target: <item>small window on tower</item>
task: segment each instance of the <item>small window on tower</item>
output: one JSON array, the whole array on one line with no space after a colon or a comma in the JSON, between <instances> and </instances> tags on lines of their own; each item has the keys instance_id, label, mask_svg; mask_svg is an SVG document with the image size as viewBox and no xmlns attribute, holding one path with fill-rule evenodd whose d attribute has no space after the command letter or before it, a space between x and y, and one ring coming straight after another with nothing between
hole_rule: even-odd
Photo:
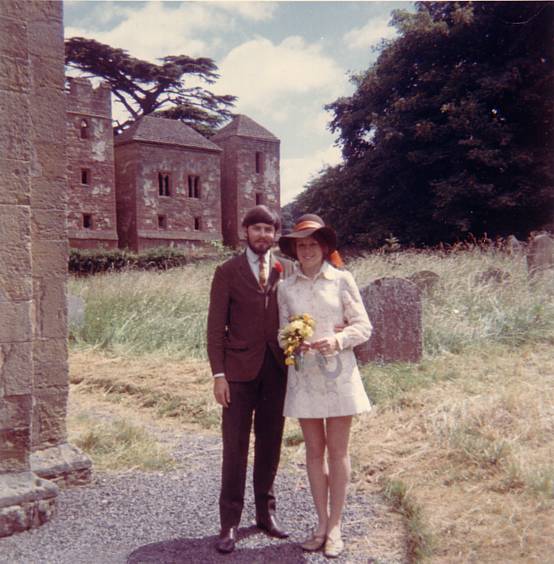
<instances>
[{"instance_id":1,"label":"small window on tower","mask_svg":"<svg viewBox=\"0 0 554 564\"><path fill-rule=\"evenodd\" d=\"M89 185L90 183L90 170L88 169L81 169L81 184L85 185Z\"/></svg>"},{"instance_id":2,"label":"small window on tower","mask_svg":"<svg viewBox=\"0 0 554 564\"><path fill-rule=\"evenodd\" d=\"M86 119L82 119L80 123L80 138L83 139L88 139L89 137L89 124L87 120Z\"/></svg>"},{"instance_id":3,"label":"small window on tower","mask_svg":"<svg viewBox=\"0 0 554 564\"><path fill-rule=\"evenodd\" d=\"M255 201L256 205L260 205L264 203L263 200L263 194L259 192L258 191L255 195Z\"/></svg>"},{"instance_id":4,"label":"small window on tower","mask_svg":"<svg viewBox=\"0 0 554 564\"><path fill-rule=\"evenodd\" d=\"M93 227L93 219L92 214L84 213L82 217L83 221L83 228L86 229L92 229Z\"/></svg>"},{"instance_id":5,"label":"small window on tower","mask_svg":"<svg viewBox=\"0 0 554 564\"><path fill-rule=\"evenodd\" d=\"M201 230L201 218L199 217L195 217L194 220L194 230L198 231Z\"/></svg>"},{"instance_id":6,"label":"small window on tower","mask_svg":"<svg viewBox=\"0 0 554 564\"><path fill-rule=\"evenodd\" d=\"M170 176L168 173L158 172L159 192L159 196L171 196L170 189Z\"/></svg>"},{"instance_id":7,"label":"small window on tower","mask_svg":"<svg viewBox=\"0 0 554 564\"><path fill-rule=\"evenodd\" d=\"M255 167L256 173L262 173L263 171L263 154L260 152L256 152L255 155Z\"/></svg>"},{"instance_id":8,"label":"small window on tower","mask_svg":"<svg viewBox=\"0 0 554 564\"><path fill-rule=\"evenodd\" d=\"M161 229L167 229L167 219L165 215L158 215L158 228Z\"/></svg>"},{"instance_id":9,"label":"small window on tower","mask_svg":"<svg viewBox=\"0 0 554 564\"><path fill-rule=\"evenodd\" d=\"M188 175L188 194L190 198L195 198L199 199L201 196L200 181L200 177L195 175Z\"/></svg>"}]
</instances>

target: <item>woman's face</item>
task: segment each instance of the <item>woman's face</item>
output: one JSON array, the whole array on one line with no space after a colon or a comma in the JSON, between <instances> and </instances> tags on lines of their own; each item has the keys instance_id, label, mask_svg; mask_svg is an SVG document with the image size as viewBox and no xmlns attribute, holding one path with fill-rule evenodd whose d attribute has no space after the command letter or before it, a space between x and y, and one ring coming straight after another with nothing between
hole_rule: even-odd
<instances>
[{"instance_id":1,"label":"woman's face","mask_svg":"<svg viewBox=\"0 0 554 564\"><path fill-rule=\"evenodd\" d=\"M307 269L312 270L320 267L323 261L323 249L317 241L312 236L300 239L296 243L296 251L297 257L303 269Z\"/></svg>"}]
</instances>

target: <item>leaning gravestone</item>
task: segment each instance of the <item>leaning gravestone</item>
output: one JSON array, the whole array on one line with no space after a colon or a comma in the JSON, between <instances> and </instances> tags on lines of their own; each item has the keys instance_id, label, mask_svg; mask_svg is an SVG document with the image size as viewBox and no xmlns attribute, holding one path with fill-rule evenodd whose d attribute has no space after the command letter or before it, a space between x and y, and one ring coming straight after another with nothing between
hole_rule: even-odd
<instances>
[{"instance_id":1,"label":"leaning gravestone","mask_svg":"<svg viewBox=\"0 0 554 564\"><path fill-rule=\"evenodd\" d=\"M481 285L494 283L498 284L502 284L508 282L511 277L510 273L503 270L499 268L493 267L489 267L488 269L477 273L474 279L475 284Z\"/></svg>"},{"instance_id":2,"label":"leaning gravestone","mask_svg":"<svg viewBox=\"0 0 554 564\"><path fill-rule=\"evenodd\" d=\"M533 275L554 267L554 242L550 236L546 234L542 234L533 238L529 245L527 257L528 274Z\"/></svg>"},{"instance_id":3,"label":"leaning gravestone","mask_svg":"<svg viewBox=\"0 0 554 564\"><path fill-rule=\"evenodd\" d=\"M422 313L421 296L419 289L410 281L400 278L382 278L361 289L362 298L373 327L373 331L369 341L355 348L357 358L364 363L372 361L383 362L417 362L421 360L423 347Z\"/></svg>"},{"instance_id":4,"label":"leaning gravestone","mask_svg":"<svg viewBox=\"0 0 554 564\"><path fill-rule=\"evenodd\" d=\"M505 248L509 255L515 255L522 252L524 248L523 244L513 235L511 235L506 239Z\"/></svg>"},{"instance_id":5,"label":"leaning gravestone","mask_svg":"<svg viewBox=\"0 0 554 564\"><path fill-rule=\"evenodd\" d=\"M407 277L407 281L408 280L417 286L420 291L424 294L431 294L434 290L438 284L440 277L437 273L429 270L421 270L423 271L418 271Z\"/></svg>"},{"instance_id":6,"label":"leaning gravestone","mask_svg":"<svg viewBox=\"0 0 554 564\"><path fill-rule=\"evenodd\" d=\"M68 293L66 298L67 302L68 314L68 324L70 328L74 328L78 329L84 327L85 315L85 303L82 297L78 296Z\"/></svg>"}]
</instances>

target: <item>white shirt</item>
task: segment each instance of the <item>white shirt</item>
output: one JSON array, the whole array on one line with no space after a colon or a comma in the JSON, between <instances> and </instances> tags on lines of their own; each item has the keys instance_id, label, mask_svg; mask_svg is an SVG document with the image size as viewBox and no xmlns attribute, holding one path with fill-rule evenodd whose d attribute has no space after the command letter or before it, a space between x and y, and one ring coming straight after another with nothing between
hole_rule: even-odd
<instances>
[{"instance_id":1,"label":"white shirt","mask_svg":"<svg viewBox=\"0 0 554 564\"><path fill-rule=\"evenodd\" d=\"M246 253L247 258L251 269L257 281L259 278L259 269L260 271L259 263L263 260L266 268L266 272L269 273L270 255L270 249L264 255L259 255L255 253L247 246Z\"/></svg>"}]
</instances>

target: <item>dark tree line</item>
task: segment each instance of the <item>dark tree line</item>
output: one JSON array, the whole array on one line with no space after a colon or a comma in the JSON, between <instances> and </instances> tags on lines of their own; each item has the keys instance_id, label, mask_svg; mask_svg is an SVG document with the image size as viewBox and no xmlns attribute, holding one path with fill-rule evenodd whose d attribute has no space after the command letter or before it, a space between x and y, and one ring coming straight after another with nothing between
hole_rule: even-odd
<instances>
[{"instance_id":1,"label":"dark tree line","mask_svg":"<svg viewBox=\"0 0 554 564\"><path fill-rule=\"evenodd\" d=\"M531 230L552 226L554 207L554 105L554 2L420 2L415 13L394 12L393 20L400 37L383 44L376 64L353 78L356 88L353 96L340 98L327 106L334 114L331 125L342 148L344 163L324 170L286 210L293 217L308 210L317 212L337 228L344 243L379 244L392 232L403 243L426 244L463 239L470 235L502 236L512 233L524 238Z\"/></svg>"}]
</instances>

